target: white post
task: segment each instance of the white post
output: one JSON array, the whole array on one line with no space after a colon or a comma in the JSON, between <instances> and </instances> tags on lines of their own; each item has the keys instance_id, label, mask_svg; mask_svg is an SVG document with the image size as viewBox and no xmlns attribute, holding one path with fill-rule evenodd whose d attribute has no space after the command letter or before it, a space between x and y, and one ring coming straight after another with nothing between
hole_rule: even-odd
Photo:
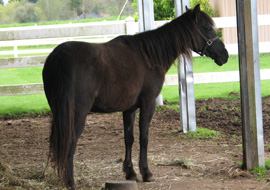
<instances>
[{"instance_id":1,"label":"white post","mask_svg":"<svg viewBox=\"0 0 270 190\"><path fill-rule=\"evenodd\" d=\"M18 56L18 49L17 45L14 45L14 57L17 58Z\"/></svg>"},{"instance_id":2,"label":"white post","mask_svg":"<svg viewBox=\"0 0 270 190\"><path fill-rule=\"evenodd\" d=\"M125 19L126 23L126 34L128 35L132 35L136 33L136 30L138 26L135 22L135 18L131 17L129 17Z\"/></svg>"},{"instance_id":3,"label":"white post","mask_svg":"<svg viewBox=\"0 0 270 190\"><path fill-rule=\"evenodd\" d=\"M190 131L196 131L196 116L194 87L193 66L193 62L185 59L181 56L178 59L178 72L179 86L180 112L181 128L184 133L186 133ZM180 16L180 15L186 11L186 5L189 9L190 5L190 4L189 0L175 0L175 9L176 17Z\"/></svg>"},{"instance_id":4,"label":"white post","mask_svg":"<svg viewBox=\"0 0 270 190\"><path fill-rule=\"evenodd\" d=\"M141 32L154 29L154 13L153 0L138 0L137 3L138 8L139 24L139 31Z\"/></svg>"}]
</instances>

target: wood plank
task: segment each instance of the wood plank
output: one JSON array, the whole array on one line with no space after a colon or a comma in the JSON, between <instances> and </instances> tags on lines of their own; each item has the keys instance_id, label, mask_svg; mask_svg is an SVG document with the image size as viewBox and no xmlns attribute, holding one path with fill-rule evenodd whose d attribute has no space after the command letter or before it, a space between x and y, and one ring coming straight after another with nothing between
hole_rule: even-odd
<instances>
[{"instance_id":1,"label":"wood plank","mask_svg":"<svg viewBox=\"0 0 270 190\"><path fill-rule=\"evenodd\" d=\"M201 73L194 73L194 84L216 83L233 82L239 82L239 71L229 71L227 72L221 72ZM178 75L176 74L172 75L166 75L165 77L164 86L167 86L178 85ZM260 71L261 79L262 80L270 80L270 69L263 69Z\"/></svg>"},{"instance_id":2,"label":"wood plank","mask_svg":"<svg viewBox=\"0 0 270 190\"><path fill-rule=\"evenodd\" d=\"M243 156L243 166L247 169L253 169L256 167L260 167L265 165L264 150L263 133L262 110L261 94L260 73L259 50L258 40L257 9L257 1L253 0L247 0L245 1L237 0L237 11L239 50L240 78L241 104L242 116Z\"/></svg>"},{"instance_id":3,"label":"wood plank","mask_svg":"<svg viewBox=\"0 0 270 190\"><path fill-rule=\"evenodd\" d=\"M239 72L237 71L230 71L228 72L223 72L201 73L194 73L194 84L216 83L227 82L234 82L239 81ZM7 85L0 85L0 96L18 95L27 94L39 94L44 93L43 88L43 84L41 83L37 83L33 84L29 84ZM178 85L178 75L176 74L174 75L166 75L165 78L164 86L169 86ZM270 69L264 69L260 72L261 76L261 80L270 80Z\"/></svg>"},{"instance_id":4,"label":"wood plank","mask_svg":"<svg viewBox=\"0 0 270 190\"><path fill-rule=\"evenodd\" d=\"M126 30L126 25L125 21L108 21L104 22L87 23L79 24L74 24L58 25L40 26L28 27L24 27L6 28L0 29L0 41L9 40L33 39L52 38L70 37L87 36L97 35L118 34L125 34Z\"/></svg>"},{"instance_id":5,"label":"wood plank","mask_svg":"<svg viewBox=\"0 0 270 190\"><path fill-rule=\"evenodd\" d=\"M4 96L19 95L37 94L41 94L44 93L43 86L43 84L37 83L35 84L31 84L13 85L1 85L0 88L0 96Z\"/></svg>"},{"instance_id":6,"label":"wood plank","mask_svg":"<svg viewBox=\"0 0 270 190\"><path fill-rule=\"evenodd\" d=\"M10 58L6 58L0 59L0 69L11 68L28 67L39 66L43 66L45 62L47 56L37 56L33 57L28 57Z\"/></svg>"}]
</instances>

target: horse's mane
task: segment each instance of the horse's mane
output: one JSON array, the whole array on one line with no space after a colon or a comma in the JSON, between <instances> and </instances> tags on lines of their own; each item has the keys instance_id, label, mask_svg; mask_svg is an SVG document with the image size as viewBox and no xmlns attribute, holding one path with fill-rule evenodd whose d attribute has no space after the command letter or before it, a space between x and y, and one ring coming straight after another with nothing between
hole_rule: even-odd
<instances>
[{"instance_id":1,"label":"horse's mane","mask_svg":"<svg viewBox=\"0 0 270 190\"><path fill-rule=\"evenodd\" d=\"M193 18L192 10L188 10L184 14L168 23L156 29L140 33L133 36L122 36L123 40L133 49L139 53L143 58L148 67L160 66L167 71L171 65L180 54L185 58L192 59L192 52L190 48L197 47L200 40L200 36L198 30L195 17ZM205 13L200 11L200 16L204 19L208 21L213 25L214 25L212 18Z\"/></svg>"}]
</instances>

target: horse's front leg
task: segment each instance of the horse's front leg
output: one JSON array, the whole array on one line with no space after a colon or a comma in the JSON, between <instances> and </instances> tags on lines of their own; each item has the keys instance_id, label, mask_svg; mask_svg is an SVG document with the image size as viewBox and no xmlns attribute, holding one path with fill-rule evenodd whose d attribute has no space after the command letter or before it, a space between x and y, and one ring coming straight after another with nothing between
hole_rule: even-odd
<instances>
[{"instance_id":1,"label":"horse's front leg","mask_svg":"<svg viewBox=\"0 0 270 190\"><path fill-rule=\"evenodd\" d=\"M148 167L147 156L148 138L149 130L149 126L153 115L155 110L155 100L149 100L151 101L144 102L140 108L140 119L139 123L140 133L140 156L139 165L140 171L142 175L143 181L148 182L151 180L152 174L149 169Z\"/></svg>"},{"instance_id":2,"label":"horse's front leg","mask_svg":"<svg viewBox=\"0 0 270 190\"><path fill-rule=\"evenodd\" d=\"M137 110L134 110L130 111L124 111L123 114L124 129L125 143L126 152L125 153L125 160L123 164L123 171L125 172L127 181L128 180L136 180L137 182L137 177L135 172L133 168L132 159L132 146L134 142L133 127L134 126L135 112Z\"/></svg>"}]
</instances>

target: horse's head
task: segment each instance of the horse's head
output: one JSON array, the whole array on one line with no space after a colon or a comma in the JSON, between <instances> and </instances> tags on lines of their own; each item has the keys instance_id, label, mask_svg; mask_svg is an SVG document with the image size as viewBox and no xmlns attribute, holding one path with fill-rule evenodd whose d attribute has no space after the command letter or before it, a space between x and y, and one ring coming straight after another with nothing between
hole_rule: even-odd
<instances>
[{"instance_id":1,"label":"horse's head","mask_svg":"<svg viewBox=\"0 0 270 190\"><path fill-rule=\"evenodd\" d=\"M214 29L214 23L210 16L208 15L204 12L200 10L200 5L197 5L193 10L189 10L187 11L191 11L192 16L195 21L196 22L198 35L200 40L196 42L196 46L194 46L193 50L202 56L205 55L208 57L212 58L215 62L217 64L220 66L226 63L228 59L228 53L223 42L220 40L216 33Z\"/></svg>"}]
</instances>

